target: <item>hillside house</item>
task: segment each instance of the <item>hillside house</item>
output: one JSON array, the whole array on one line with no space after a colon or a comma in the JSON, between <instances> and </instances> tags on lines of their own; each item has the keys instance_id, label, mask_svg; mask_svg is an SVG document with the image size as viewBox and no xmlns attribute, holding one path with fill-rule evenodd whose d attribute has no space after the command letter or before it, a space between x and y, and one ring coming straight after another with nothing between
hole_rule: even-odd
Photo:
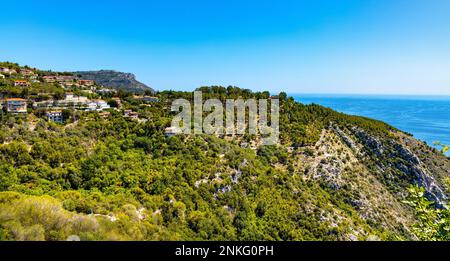
<instances>
[{"instance_id":1,"label":"hillside house","mask_svg":"<svg viewBox=\"0 0 450 261\"><path fill-rule=\"evenodd\" d=\"M17 98L11 98L6 100L6 104L7 112L10 113L27 113L27 102L25 99Z\"/></svg>"},{"instance_id":2,"label":"hillside house","mask_svg":"<svg viewBox=\"0 0 450 261\"><path fill-rule=\"evenodd\" d=\"M72 76L56 76L56 81L62 83L68 83L73 82L75 78Z\"/></svg>"},{"instance_id":3,"label":"hillside house","mask_svg":"<svg viewBox=\"0 0 450 261\"><path fill-rule=\"evenodd\" d=\"M121 99L117 97L113 97L112 100L116 102L117 106L118 109L119 107L119 110L122 106L122 102Z\"/></svg>"},{"instance_id":4,"label":"hillside house","mask_svg":"<svg viewBox=\"0 0 450 261\"><path fill-rule=\"evenodd\" d=\"M113 89L100 89L95 91L98 93L101 94L115 94L117 91Z\"/></svg>"},{"instance_id":5,"label":"hillside house","mask_svg":"<svg viewBox=\"0 0 450 261\"><path fill-rule=\"evenodd\" d=\"M99 115L101 118L106 119L110 116L110 112L106 111L107 112L100 112Z\"/></svg>"},{"instance_id":6,"label":"hillside house","mask_svg":"<svg viewBox=\"0 0 450 261\"><path fill-rule=\"evenodd\" d=\"M44 76L42 77L44 81L48 83L52 83L56 82L56 76Z\"/></svg>"},{"instance_id":7,"label":"hillside house","mask_svg":"<svg viewBox=\"0 0 450 261\"><path fill-rule=\"evenodd\" d=\"M86 105L86 110L89 111L96 111L97 109L97 104L95 102L91 101L92 102L88 102Z\"/></svg>"},{"instance_id":8,"label":"hillside house","mask_svg":"<svg viewBox=\"0 0 450 261\"><path fill-rule=\"evenodd\" d=\"M30 82L29 82L25 80L15 80L14 82L14 86L28 87L31 86Z\"/></svg>"},{"instance_id":9,"label":"hillside house","mask_svg":"<svg viewBox=\"0 0 450 261\"><path fill-rule=\"evenodd\" d=\"M88 100L88 98L83 96L76 96L72 93L66 93L65 97L65 101L72 102L87 102Z\"/></svg>"},{"instance_id":10,"label":"hillside house","mask_svg":"<svg viewBox=\"0 0 450 261\"><path fill-rule=\"evenodd\" d=\"M139 114L136 112L131 111L133 110L124 110L124 117L130 118L133 119L137 119L139 118Z\"/></svg>"},{"instance_id":11,"label":"hillside house","mask_svg":"<svg viewBox=\"0 0 450 261\"><path fill-rule=\"evenodd\" d=\"M97 100L95 101L97 104L98 110L101 110L99 111L109 109L111 108L109 104L106 101L102 100Z\"/></svg>"},{"instance_id":12,"label":"hillside house","mask_svg":"<svg viewBox=\"0 0 450 261\"><path fill-rule=\"evenodd\" d=\"M129 117L129 114L132 113L132 110L124 110L124 115L123 113L124 117Z\"/></svg>"},{"instance_id":13,"label":"hillside house","mask_svg":"<svg viewBox=\"0 0 450 261\"><path fill-rule=\"evenodd\" d=\"M63 118L62 111L58 110L56 111L48 111L46 114L47 117L49 121L51 121L59 123L63 123Z\"/></svg>"},{"instance_id":14,"label":"hillside house","mask_svg":"<svg viewBox=\"0 0 450 261\"><path fill-rule=\"evenodd\" d=\"M168 127L166 128L165 129L165 135L166 137L170 137L174 136L178 134L180 134L180 132L179 128L173 127Z\"/></svg>"},{"instance_id":15,"label":"hillside house","mask_svg":"<svg viewBox=\"0 0 450 261\"><path fill-rule=\"evenodd\" d=\"M87 97L81 96L75 96L71 93L66 93L66 96L64 100L62 100L58 101L59 106L64 107L74 107L72 106L78 107L86 105L89 101Z\"/></svg>"},{"instance_id":16,"label":"hillside house","mask_svg":"<svg viewBox=\"0 0 450 261\"><path fill-rule=\"evenodd\" d=\"M60 83L63 88L66 86L72 86L76 84L74 76L69 76L63 75L65 76L56 76L56 82Z\"/></svg>"},{"instance_id":17,"label":"hillside house","mask_svg":"<svg viewBox=\"0 0 450 261\"><path fill-rule=\"evenodd\" d=\"M0 67L0 72L10 74L10 75L16 73L18 72L14 69L12 69L4 67Z\"/></svg>"},{"instance_id":18,"label":"hillside house","mask_svg":"<svg viewBox=\"0 0 450 261\"><path fill-rule=\"evenodd\" d=\"M148 102L159 102L159 98L157 97L147 96L145 96L141 98L142 101L147 103Z\"/></svg>"},{"instance_id":19,"label":"hillside house","mask_svg":"<svg viewBox=\"0 0 450 261\"><path fill-rule=\"evenodd\" d=\"M33 102L32 106L34 109L43 108L49 108L56 107L57 104L56 103L54 100L50 99L51 100L45 100L37 102Z\"/></svg>"},{"instance_id":20,"label":"hillside house","mask_svg":"<svg viewBox=\"0 0 450 261\"><path fill-rule=\"evenodd\" d=\"M78 84L84 86L90 86L94 85L94 81L92 80L78 80Z\"/></svg>"},{"instance_id":21,"label":"hillside house","mask_svg":"<svg viewBox=\"0 0 450 261\"><path fill-rule=\"evenodd\" d=\"M91 90L81 90L81 92L88 94L92 94L95 93Z\"/></svg>"},{"instance_id":22,"label":"hillside house","mask_svg":"<svg viewBox=\"0 0 450 261\"><path fill-rule=\"evenodd\" d=\"M36 73L32 70L28 69L22 69L20 70L20 74L23 74L21 75L28 77L36 75L34 74Z\"/></svg>"},{"instance_id":23,"label":"hillside house","mask_svg":"<svg viewBox=\"0 0 450 261\"><path fill-rule=\"evenodd\" d=\"M87 104L87 110L90 111L102 111L106 109L110 109L110 107L107 103L106 101L102 100L94 100L88 103Z\"/></svg>"},{"instance_id":24,"label":"hillside house","mask_svg":"<svg viewBox=\"0 0 450 261\"><path fill-rule=\"evenodd\" d=\"M131 119L138 119L139 118L139 114L136 112L130 112L128 117Z\"/></svg>"}]
</instances>

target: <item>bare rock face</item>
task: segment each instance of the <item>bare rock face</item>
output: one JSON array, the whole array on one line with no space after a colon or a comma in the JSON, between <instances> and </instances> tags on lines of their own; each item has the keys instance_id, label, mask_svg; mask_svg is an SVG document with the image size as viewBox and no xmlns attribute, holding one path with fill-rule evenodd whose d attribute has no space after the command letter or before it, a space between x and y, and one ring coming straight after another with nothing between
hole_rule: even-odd
<instances>
[{"instance_id":1,"label":"bare rock face","mask_svg":"<svg viewBox=\"0 0 450 261\"><path fill-rule=\"evenodd\" d=\"M362 144L366 151L375 156L375 163L380 171L388 176L395 176L395 171L399 171L414 182L413 183L425 188L427 197L439 206L440 206L447 201L447 197L442 187L435 179L432 173L426 168L427 164L424 164L416 154L409 149L407 143L403 144L401 142L383 137L377 137L357 127L352 127L350 130L351 134L347 134L334 125L333 129L338 136L350 147L356 147L355 142L348 136L354 136ZM393 163L391 159L396 159Z\"/></svg>"},{"instance_id":2,"label":"bare rock face","mask_svg":"<svg viewBox=\"0 0 450 261\"><path fill-rule=\"evenodd\" d=\"M424 187L427 193L427 196L437 203L438 205L442 205L447 199L447 197L439 185L437 185L435 180L433 176L428 172L424 165L420 160L418 156L413 153L407 148L400 144L396 143L394 147L398 157L404 159L406 163L397 168L410 175L414 175L415 179L420 186Z\"/></svg>"},{"instance_id":3,"label":"bare rock face","mask_svg":"<svg viewBox=\"0 0 450 261\"><path fill-rule=\"evenodd\" d=\"M352 149L357 149L357 147L354 141L346 134L339 128L339 126L332 124L331 123L330 127L344 142L346 145Z\"/></svg>"},{"instance_id":4,"label":"bare rock face","mask_svg":"<svg viewBox=\"0 0 450 261\"><path fill-rule=\"evenodd\" d=\"M155 92L152 88L136 80L135 74L119 72L111 70L101 70L99 71L85 71L73 72L79 79L94 80L98 84L107 87L125 91L141 93L146 91Z\"/></svg>"},{"instance_id":5,"label":"bare rock face","mask_svg":"<svg viewBox=\"0 0 450 261\"><path fill-rule=\"evenodd\" d=\"M300 154L299 161L305 168L303 179L316 181L330 193L341 196L347 204L358 213L359 217L371 224L378 224L391 230L410 235L411 239L416 238L410 233L411 229L410 225L415 222L411 217L411 209L403 203L409 186L413 184L417 184L426 190L426 196L435 203L437 207L442 207L448 199L442 177L448 177L449 162L446 158L433 151L421 141L415 139L411 136L393 129L386 132L378 133L367 130L359 126L345 125L333 122L324 128L318 142L314 144L315 154Z\"/></svg>"},{"instance_id":6,"label":"bare rock face","mask_svg":"<svg viewBox=\"0 0 450 261\"><path fill-rule=\"evenodd\" d=\"M379 157L383 155L385 151L385 149L383 145L379 139L368 134L364 131L359 128L353 126L352 130L354 135L360 139L364 144L367 148L368 148Z\"/></svg>"}]
</instances>

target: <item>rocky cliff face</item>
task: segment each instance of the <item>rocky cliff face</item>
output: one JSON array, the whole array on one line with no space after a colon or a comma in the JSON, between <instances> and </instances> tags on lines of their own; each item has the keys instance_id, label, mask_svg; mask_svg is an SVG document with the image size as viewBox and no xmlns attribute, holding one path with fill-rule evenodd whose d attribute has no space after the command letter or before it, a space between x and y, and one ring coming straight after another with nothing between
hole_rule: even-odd
<instances>
[{"instance_id":1,"label":"rocky cliff face","mask_svg":"<svg viewBox=\"0 0 450 261\"><path fill-rule=\"evenodd\" d=\"M109 70L101 70L99 71L84 71L74 72L80 79L93 80L98 84L103 86L126 91L142 93L142 92L149 91L154 92L154 90L148 86L136 80L135 75L130 73L126 73Z\"/></svg>"},{"instance_id":2,"label":"rocky cliff face","mask_svg":"<svg viewBox=\"0 0 450 261\"><path fill-rule=\"evenodd\" d=\"M305 172L304 179L316 181L329 190L334 197L341 198L355 209L361 218L368 223L387 228L398 234L414 239L414 236L411 232L411 226L415 221L411 209L402 203L406 195L405 190L412 184L417 184L425 188L429 199L435 201L438 206L446 203L447 199L445 180L449 173L450 164L446 157L441 155L425 144L404 133L392 130L388 136L376 136L356 126L340 127L336 124L332 123L323 130L319 141L311 148L316 152L312 155L301 153L296 154L299 170Z\"/></svg>"}]
</instances>

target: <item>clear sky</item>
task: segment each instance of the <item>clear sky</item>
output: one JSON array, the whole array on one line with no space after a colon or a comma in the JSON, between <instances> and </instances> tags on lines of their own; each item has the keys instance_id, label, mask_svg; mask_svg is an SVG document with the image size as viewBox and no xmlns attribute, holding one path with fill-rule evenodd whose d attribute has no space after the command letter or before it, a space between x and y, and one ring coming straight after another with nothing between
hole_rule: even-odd
<instances>
[{"instance_id":1,"label":"clear sky","mask_svg":"<svg viewBox=\"0 0 450 261\"><path fill-rule=\"evenodd\" d=\"M156 89L190 90L202 85L234 85L255 90L285 91L291 93L368 93L391 94L450 94L450 0L317 0L313 1L221 0L80 1L21 1L3 1L0 6L0 60L8 60L44 69L61 70L84 70L113 69L136 74L138 79Z\"/></svg>"}]
</instances>

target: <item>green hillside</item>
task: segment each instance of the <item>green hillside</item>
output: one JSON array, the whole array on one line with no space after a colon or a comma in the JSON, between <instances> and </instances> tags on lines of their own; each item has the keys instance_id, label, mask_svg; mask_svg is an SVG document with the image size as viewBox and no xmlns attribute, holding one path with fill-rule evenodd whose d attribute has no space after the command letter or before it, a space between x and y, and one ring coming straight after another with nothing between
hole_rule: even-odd
<instances>
[{"instance_id":1,"label":"green hillside","mask_svg":"<svg viewBox=\"0 0 450 261\"><path fill-rule=\"evenodd\" d=\"M129 92L102 92L79 83L44 82L41 71L33 69L37 77L30 78L20 73L21 67L15 64L0 63L0 67L16 68L16 72L0 80L0 98L23 98L28 105L26 113L9 113L4 103L0 118L0 240L65 240L70 236L77 236L82 240L408 240L427 239L430 233L423 235L423 212L417 211L415 203L434 202L429 208L438 212L445 205L449 194L449 178L450 162L442 153L409 135L382 122L361 117L345 115L319 105L303 105L280 92L280 144L276 146L243 145L259 139L250 135L231 138L208 135L178 135L169 138L163 133L176 113L170 112L171 102L177 98L193 99L190 92L161 91L156 94L157 100L150 102ZM269 92L253 92L235 87L199 87L206 98L269 98ZM88 105L67 104L67 93L95 101L102 100L110 106L89 110ZM53 110L61 110L63 122L51 122L46 113ZM412 197L412 185L422 188L424 196ZM30 86L13 86L16 79L26 79ZM36 102L52 100L52 107L39 107ZM137 119L127 116L126 109L139 115ZM426 216L432 224L440 216ZM434 233L445 239L445 229Z\"/></svg>"}]
</instances>

